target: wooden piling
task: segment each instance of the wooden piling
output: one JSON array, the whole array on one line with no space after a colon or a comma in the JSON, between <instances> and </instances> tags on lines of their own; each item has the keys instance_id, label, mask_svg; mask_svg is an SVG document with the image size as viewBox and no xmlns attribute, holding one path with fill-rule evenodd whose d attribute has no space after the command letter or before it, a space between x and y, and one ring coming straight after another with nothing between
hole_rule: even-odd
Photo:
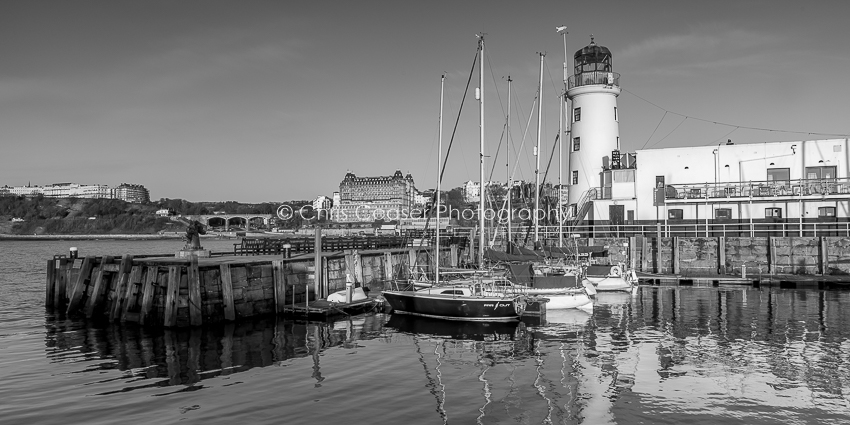
<instances>
[{"instance_id":1,"label":"wooden piling","mask_svg":"<svg viewBox=\"0 0 850 425\"><path fill-rule=\"evenodd\" d=\"M776 273L776 246L774 237L769 237L768 240L768 266L769 274L772 275Z\"/></svg>"},{"instance_id":2,"label":"wooden piling","mask_svg":"<svg viewBox=\"0 0 850 425\"><path fill-rule=\"evenodd\" d=\"M820 268L821 274L825 275L829 274L828 245L828 238L821 236L819 242L820 248L819 252Z\"/></svg>"},{"instance_id":3,"label":"wooden piling","mask_svg":"<svg viewBox=\"0 0 850 425\"><path fill-rule=\"evenodd\" d=\"M680 274L680 256L679 237L673 237L672 257L673 267L673 272L676 276Z\"/></svg>"},{"instance_id":4,"label":"wooden piling","mask_svg":"<svg viewBox=\"0 0 850 425\"><path fill-rule=\"evenodd\" d=\"M55 260L47 260L46 277L45 307L50 308L54 306L55 290Z\"/></svg>"},{"instance_id":5,"label":"wooden piling","mask_svg":"<svg viewBox=\"0 0 850 425\"><path fill-rule=\"evenodd\" d=\"M109 307L109 321L115 321L118 317L123 309L123 305L126 301L125 297L129 280L129 276L132 269L133 256L129 254L122 255L122 257L114 290L112 293L112 301Z\"/></svg>"},{"instance_id":6,"label":"wooden piling","mask_svg":"<svg viewBox=\"0 0 850 425\"><path fill-rule=\"evenodd\" d=\"M92 278L92 286L91 293L86 301L84 312L87 318L91 318L97 305L99 294L102 290L104 277L104 271L102 266L98 266L93 269Z\"/></svg>"},{"instance_id":7,"label":"wooden piling","mask_svg":"<svg viewBox=\"0 0 850 425\"><path fill-rule=\"evenodd\" d=\"M456 244L451 244L450 247L450 263L451 267L458 267L458 245Z\"/></svg>"},{"instance_id":8,"label":"wooden piling","mask_svg":"<svg viewBox=\"0 0 850 425\"><path fill-rule=\"evenodd\" d=\"M171 327L176 325L177 312L178 308L177 302L179 294L179 284L181 276L181 266L168 266L168 277L165 301L165 309L163 321L163 327Z\"/></svg>"},{"instance_id":9,"label":"wooden piling","mask_svg":"<svg viewBox=\"0 0 850 425\"><path fill-rule=\"evenodd\" d=\"M64 307L66 300L66 276L65 270L67 262L67 258L61 258L54 263L55 267L56 279L54 298L54 305L58 310Z\"/></svg>"},{"instance_id":10,"label":"wooden piling","mask_svg":"<svg viewBox=\"0 0 850 425\"><path fill-rule=\"evenodd\" d=\"M722 275L726 274L726 238L721 236L722 237L718 237L718 273Z\"/></svg>"},{"instance_id":11,"label":"wooden piling","mask_svg":"<svg viewBox=\"0 0 850 425\"><path fill-rule=\"evenodd\" d=\"M391 281L394 279L394 275L393 256L391 252L385 252L384 255L384 264L383 262L385 279L387 281Z\"/></svg>"},{"instance_id":12,"label":"wooden piling","mask_svg":"<svg viewBox=\"0 0 850 425\"><path fill-rule=\"evenodd\" d=\"M91 268L95 260L95 256L86 256L84 259L75 283L73 285L70 291L67 313L74 313L78 308L83 296L86 291L86 280L91 280Z\"/></svg>"},{"instance_id":13,"label":"wooden piling","mask_svg":"<svg viewBox=\"0 0 850 425\"><path fill-rule=\"evenodd\" d=\"M200 283L200 275L197 256L191 256L189 264L187 268L187 277L189 293L189 308L190 324L193 326L200 326L202 322Z\"/></svg>"},{"instance_id":14,"label":"wooden piling","mask_svg":"<svg viewBox=\"0 0 850 425\"><path fill-rule=\"evenodd\" d=\"M140 266L133 266L130 272L125 294L123 298L122 307L120 318L121 323L127 321L130 314L129 309L136 305L139 293L138 289L141 281L142 267ZM131 321L138 321L138 317L137 319Z\"/></svg>"},{"instance_id":15,"label":"wooden piling","mask_svg":"<svg viewBox=\"0 0 850 425\"><path fill-rule=\"evenodd\" d=\"M232 280L230 266L229 264L220 264L220 278L222 291L224 314L225 320L230 321L235 320L235 310L233 298Z\"/></svg>"},{"instance_id":16,"label":"wooden piling","mask_svg":"<svg viewBox=\"0 0 850 425\"><path fill-rule=\"evenodd\" d=\"M158 266L147 266L145 276L142 292L142 298L141 307L139 315L139 323L143 325L146 321L151 310L158 274Z\"/></svg>"},{"instance_id":17,"label":"wooden piling","mask_svg":"<svg viewBox=\"0 0 850 425\"><path fill-rule=\"evenodd\" d=\"M272 266L274 285L275 309L276 313L281 313L285 305L285 284L283 262L282 260L272 260Z\"/></svg>"}]
</instances>

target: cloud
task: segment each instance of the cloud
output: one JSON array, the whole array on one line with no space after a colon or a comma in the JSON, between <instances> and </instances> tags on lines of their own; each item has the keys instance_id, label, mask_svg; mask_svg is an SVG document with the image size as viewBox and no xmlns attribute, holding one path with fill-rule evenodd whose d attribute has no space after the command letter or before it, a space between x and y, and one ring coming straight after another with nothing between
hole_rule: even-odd
<instances>
[{"instance_id":1,"label":"cloud","mask_svg":"<svg viewBox=\"0 0 850 425\"><path fill-rule=\"evenodd\" d=\"M628 64L635 71L646 74L679 75L687 75L708 70L731 71L745 67L757 67L775 62L782 43L782 37L773 34L741 29L730 29L715 26L698 29L682 34L667 34L647 39L626 47L619 54L615 54L615 62Z\"/></svg>"}]
</instances>

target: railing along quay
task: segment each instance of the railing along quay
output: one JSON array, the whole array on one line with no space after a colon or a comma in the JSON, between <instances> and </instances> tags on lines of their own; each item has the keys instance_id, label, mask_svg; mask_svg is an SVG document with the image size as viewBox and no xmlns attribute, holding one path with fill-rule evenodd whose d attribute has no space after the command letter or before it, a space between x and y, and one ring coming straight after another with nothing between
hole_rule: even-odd
<instances>
[{"instance_id":1,"label":"railing along quay","mask_svg":"<svg viewBox=\"0 0 850 425\"><path fill-rule=\"evenodd\" d=\"M426 234L424 239L405 236L367 236L345 237L322 237L321 242L321 250L325 252L349 250L374 250L423 246L433 246L433 239ZM234 244L233 255L268 255L313 253L315 248L315 239L311 237L283 238L261 237L259 238L244 238L238 243ZM458 245L462 250L466 245L467 237L449 235L440 237L441 246Z\"/></svg>"}]
</instances>

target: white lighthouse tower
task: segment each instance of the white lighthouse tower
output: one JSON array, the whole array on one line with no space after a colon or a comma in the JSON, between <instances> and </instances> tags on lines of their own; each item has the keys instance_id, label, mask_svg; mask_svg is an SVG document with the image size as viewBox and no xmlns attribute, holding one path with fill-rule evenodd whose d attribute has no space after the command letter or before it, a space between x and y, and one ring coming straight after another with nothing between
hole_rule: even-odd
<instances>
[{"instance_id":1,"label":"white lighthouse tower","mask_svg":"<svg viewBox=\"0 0 850 425\"><path fill-rule=\"evenodd\" d=\"M601 195L592 192L605 185L602 184L603 158L607 157L611 160L612 151L619 151L619 133L617 103L617 98L621 91L619 84L619 75L612 70L612 55L608 48L596 44L591 35L591 43L574 54L574 75L569 77L569 87L566 93L567 98L572 101L572 108L569 114L572 128L569 141L569 203L575 219L580 220L584 218L588 210L589 201Z\"/></svg>"}]
</instances>

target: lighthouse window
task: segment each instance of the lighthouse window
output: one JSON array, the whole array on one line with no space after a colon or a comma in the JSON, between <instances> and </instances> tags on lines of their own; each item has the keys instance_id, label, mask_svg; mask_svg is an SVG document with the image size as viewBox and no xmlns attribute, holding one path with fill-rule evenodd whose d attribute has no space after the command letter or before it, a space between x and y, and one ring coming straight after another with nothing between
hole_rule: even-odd
<instances>
[{"instance_id":1,"label":"lighthouse window","mask_svg":"<svg viewBox=\"0 0 850 425\"><path fill-rule=\"evenodd\" d=\"M616 105L614 108L614 120L617 121L618 121L618 113Z\"/></svg>"},{"instance_id":2,"label":"lighthouse window","mask_svg":"<svg viewBox=\"0 0 850 425\"><path fill-rule=\"evenodd\" d=\"M576 170L577 171L572 171L572 184L574 185L578 184L578 171Z\"/></svg>"},{"instance_id":3,"label":"lighthouse window","mask_svg":"<svg viewBox=\"0 0 850 425\"><path fill-rule=\"evenodd\" d=\"M579 151L580 149L580 137L574 137L573 140L573 151Z\"/></svg>"},{"instance_id":4,"label":"lighthouse window","mask_svg":"<svg viewBox=\"0 0 850 425\"><path fill-rule=\"evenodd\" d=\"M577 122L581 120L581 108L579 107L575 108L574 109L574 122Z\"/></svg>"},{"instance_id":5,"label":"lighthouse window","mask_svg":"<svg viewBox=\"0 0 850 425\"><path fill-rule=\"evenodd\" d=\"M772 217L775 218L782 218L782 209L780 208L766 208L765 211L765 217L768 218Z\"/></svg>"}]
</instances>

